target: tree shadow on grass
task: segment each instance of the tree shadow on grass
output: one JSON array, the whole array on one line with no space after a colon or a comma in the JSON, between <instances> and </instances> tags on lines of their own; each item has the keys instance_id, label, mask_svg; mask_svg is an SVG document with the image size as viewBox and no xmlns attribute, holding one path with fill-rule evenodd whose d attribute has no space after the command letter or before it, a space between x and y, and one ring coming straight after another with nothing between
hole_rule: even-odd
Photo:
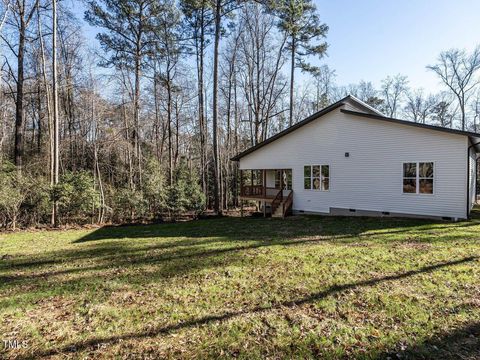
<instances>
[{"instance_id":1,"label":"tree shadow on grass","mask_svg":"<svg viewBox=\"0 0 480 360\"><path fill-rule=\"evenodd\" d=\"M77 289L81 285L97 281L101 278L105 280L111 276L107 271L115 269L138 270L146 266L155 266L155 271L149 273L149 281L152 282L208 268L237 264L242 264L245 259L243 252L276 246L288 247L306 245L313 245L333 240L329 237L319 236L307 237L285 240L278 238L262 241L242 240L232 240L223 238L184 240L176 240L171 242L130 247L126 242L120 243L110 242L98 244L93 243L86 249L56 251L45 255L49 258L54 257L56 261L35 259L27 261L23 258L0 266L0 270L5 269L21 271L14 274L0 276L0 289L7 287L13 287L25 284L40 287L48 287L48 280L53 281L53 277L78 273L87 273L92 271L101 272L101 274L87 275L67 280L55 280L55 286L57 290ZM128 279L123 279L121 275L113 275L117 281L124 280L129 283L140 281L147 282L145 278L137 274L138 280L127 274ZM348 243L355 241L348 236L335 236L334 241ZM85 260L87 265L76 266L75 261ZM59 269L51 266L55 264L59 266L68 265ZM23 292L22 288L18 286L18 292ZM16 293L12 290L10 296Z\"/></svg>"},{"instance_id":2,"label":"tree shadow on grass","mask_svg":"<svg viewBox=\"0 0 480 360\"><path fill-rule=\"evenodd\" d=\"M183 237L193 238L212 237L222 237L237 240L252 238L263 240L278 236L288 238L321 232L327 236L356 236L367 231L392 229L393 233L404 231L409 228L420 226L442 224L446 226L453 223L440 222L433 220L386 218L364 218L309 216L298 216L282 220L276 219L252 218L218 218L177 223L136 226L105 226L73 242L80 243L99 240L151 238L156 237L170 237L174 238ZM311 229L312 225L322 226Z\"/></svg>"},{"instance_id":3,"label":"tree shadow on grass","mask_svg":"<svg viewBox=\"0 0 480 360\"><path fill-rule=\"evenodd\" d=\"M53 349L42 352L37 352L21 358L40 358L70 352L75 352L94 348L99 345L126 340L138 340L168 334L180 330L210 324L208 323L227 321L245 315L258 315L273 310L284 308L292 308L317 301L334 294L349 290L365 287L370 287L383 282L393 281L402 279L424 273L430 273L443 268L476 261L479 257L474 256L461 259L436 264L409 271L402 273L350 283L337 285L332 286L324 290L302 298L280 302L271 306L258 306L247 310L226 312L222 314L205 316L201 318L188 320L178 323L149 329L143 332L130 333L106 337L99 337L80 342L73 343L66 345L61 348Z\"/></svg>"},{"instance_id":4,"label":"tree shadow on grass","mask_svg":"<svg viewBox=\"0 0 480 360\"><path fill-rule=\"evenodd\" d=\"M423 360L452 359L480 359L480 322L472 322L460 328L453 329L447 332L436 334L424 341L406 348L393 350L376 356L371 358L378 359L419 359Z\"/></svg>"},{"instance_id":5,"label":"tree shadow on grass","mask_svg":"<svg viewBox=\"0 0 480 360\"><path fill-rule=\"evenodd\" d=\"M438 223L419 220L390 219L386 220L378 219L341 218L321 217L301 217L284 221L274 221L277 219L255 219L225 218L195 221L184 223L113 227L107 226L99 229L72 242L79 245L71 248L47 252L33 256L20 256L0 262L0 270L26 269L52 265L68 262L73 260L119 258L123 256L132 256L143 251L166 250L173 249L178 250L179 256L184 253L183 248L192 248L209 244L219 243L240 245L240 251L246 243L257 242L258 246L277 245L281 242L287 245L297 239L302 239L310 237L328 240L351 242L358 240L354 238L368 231L378 230L382 236L390 234L399 234L417 226L433 225ZM153 246L150 239L155 239ZM150 241L146 246L144 241Z\"/></svg>"},{"instance_id":6,"label":"tree shadow on grass","mask_svg":"<svg viewBox=\"0 0 480 360\"><path fill-rule=\"evenodd\" d=\"M334 241L339 244L347 244L358 241L361 234L385 237L402 234L412 230L424 231L469 225L469 223L457 224L424 220L396 219L314 217L295 217L282 222L275 219L253 219L227 218L204 220L196 222L128 227L110 227L102 228L74 242L73 248L42 253L41 255L24 256L0 262L0 270L6 274L0 275L0 288L11 288L39 279L38 283L31 283L37 287L46 286L44 280L49 280L53 277L92 271L119 269L152 265L157 267L152 281L206 268L242 262L244 258L238 254L245 251L275 246L287 246L312 245L327 241ZM109 276L101 274L89 280L89 274L84 276L57 282L57 288L73 288L81 282L95 281L97 277L105 278ZM455 240L459 238L447 233L441 237Z\"/></svg>"}]
</instances>

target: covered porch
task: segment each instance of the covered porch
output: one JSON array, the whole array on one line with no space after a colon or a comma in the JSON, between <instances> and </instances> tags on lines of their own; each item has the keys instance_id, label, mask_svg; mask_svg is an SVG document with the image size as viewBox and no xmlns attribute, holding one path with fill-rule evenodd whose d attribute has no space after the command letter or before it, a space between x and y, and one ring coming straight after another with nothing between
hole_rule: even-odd
<instances>
[{"instance_id":1,"label":"covered porch","mask_svg":"<svg viewBox=\"0 0 480 360\"><path fill-rule=\"evenodd\" d=\"M260 203L260 207L263 212L264 216L270 215L273 217L285 217L291 210L293 202L292 179L292 173L291 169L244 169L240 171L240 192L239 196L241 207L241 212L243 217L243 207L245 201L256 201Z\"/></svg>"}]
</instances>

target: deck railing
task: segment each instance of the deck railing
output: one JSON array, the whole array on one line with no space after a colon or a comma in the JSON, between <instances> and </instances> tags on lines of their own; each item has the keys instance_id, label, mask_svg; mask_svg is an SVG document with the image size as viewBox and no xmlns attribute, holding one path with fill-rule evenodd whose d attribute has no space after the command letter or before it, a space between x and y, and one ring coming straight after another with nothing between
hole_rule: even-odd
<instances>
[{"instance_id":1,"label":"deck railing","mask_svg":"<svg viewBox=\"0 0 480 360\"><path fill-rule=\"evenodd\" d=\"M287 198L283 204L283 216L284 218L291 209L293 202L293 191L290 191L290 192L287 197Z\"/></svg>"},{"instance_id":2,"label":"deck railing","mask_svg":"<svg viewBox=\"0 0 480 360\"><path fill-rule=\"evenodd\" d=\"M271 204L271 208L272 214L274 214L276 210L281 203L282 203L283 197L283 190L279 190L277 194Z\"/></svg>"},{"instance_id":3,"label":"deck railing","mask_svg":"<svg viewBox=\"0 0 480 360\"><path fill-rule=\"evenodd\" d=\"M258 197L270 197L275 196L278 189L276 189L272 187L265 187L261 185L245 185L241 187L240 196L249 197L247 196Z\"/></svg>"},{"instance_id":4,"label":"deck railing","mask_svg":"<svg viewBox=\"0 0 480 360\"><path fill-rule=\"evenodd\" d=\"M264 194L264 187L261 185L244 185L241 189L241 196L260 196Z\"/></svg>"}]
</instances>

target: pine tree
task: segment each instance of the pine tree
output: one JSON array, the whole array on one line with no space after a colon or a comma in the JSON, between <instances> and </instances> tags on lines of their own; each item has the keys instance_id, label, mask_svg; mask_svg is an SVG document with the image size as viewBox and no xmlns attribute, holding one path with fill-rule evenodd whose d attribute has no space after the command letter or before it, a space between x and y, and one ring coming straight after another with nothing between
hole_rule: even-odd
<instances>
[{"instance_id":1,"label":"pine tree","mask_svg":"<svg viewBox=\"0 0 480 360\"><path fill-rule=\"evenodd\" d=\"M147 55L151 52L153 41L151 34L154 27L154 21L162 9L152 0L92 0L87 3L88 9L85 13L85 19L90 25L102 28L107 31L97 34L97 38L105 51L111 56L100 64L106 67L113 66L118 69L123 70L134 71L133 101L134 123L133 140L138 169L138 183L141 183L141 173L140 124L140 102L142 71L146 66Z\"/></svg>"},{"instance_id":2,"label":"pine tree","mask_svg":"<svg viewBox=\"0 0 480 360\"><path fill-rule=\"evenodd\" d=\"M323 40L326 36L328 30L328 26L320 21L315 4L312 0L280 0L274 2L270 5L279 18L278 28L288 37L287 50L290 54L291 61L290 76L290 101L289 124L291 127L293 123L294 101L294 88L295 68L299 68L303 71L313 73L319 69L307 62L306 58L310 56L315 56L321 59L326 53L327 45Z\"/></svg>"},{"instance_id":3,"label":"pine tree","mask_svg":"<svg viewBox=\"0 0 480 360\"><path fill-rule=\"evenodd\" d=\"M202 183L202 188L205 194L207 194L207 171L206 167L207 159L207 123L205 113L205 96L204 71L205 51L210 42L210 39L213 35L213 6L211 0L181 0L180 4L184 17L184 29L187 36L191 41L191 46L194 50L197 70L197 79L198 83L197 87L198 97L198 124L200 143L200 160Z\"/></svg>"}]
</instances>

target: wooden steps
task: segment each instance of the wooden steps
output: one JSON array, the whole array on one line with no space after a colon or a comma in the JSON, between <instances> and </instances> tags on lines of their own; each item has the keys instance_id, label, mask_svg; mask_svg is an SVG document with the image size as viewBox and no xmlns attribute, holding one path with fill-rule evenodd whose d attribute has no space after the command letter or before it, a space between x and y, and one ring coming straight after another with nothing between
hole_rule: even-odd
<instances>
[{"instance_id":1,"label":"wooden steps","mask_svg":"<svg viewBox=\"0 0 480 360\"><path fill-rule=\"evenodd\" d=\"M283 200L275 210L272 214L272 217L277 218L283 218L283 206L285 202L285 200Z\"/></svg>"}]
</instances>

